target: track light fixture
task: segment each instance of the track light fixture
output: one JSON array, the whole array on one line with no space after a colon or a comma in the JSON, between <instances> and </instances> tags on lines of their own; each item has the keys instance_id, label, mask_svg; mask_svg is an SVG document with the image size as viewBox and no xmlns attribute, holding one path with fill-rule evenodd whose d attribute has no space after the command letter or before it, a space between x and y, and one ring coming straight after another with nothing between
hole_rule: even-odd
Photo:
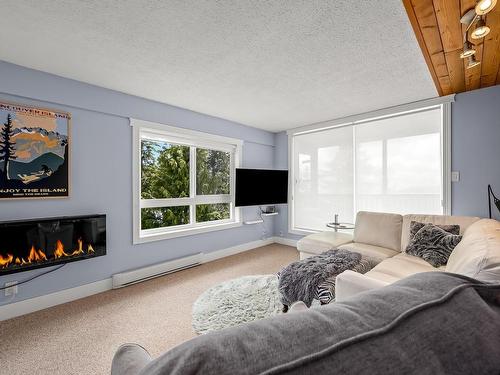
<instances>
[{"instance_id":1,"label":"track light fixture","mask_svg":"<svg viewBox=\"0 0 500 375\"><path fill-rule=\"evenodd\" d=\"M495 6L497 2L497 0L480 0L475 7L475 11L477 15L482 15L486 14L492 10Z\"/></svg>"},{"instance_id":2,"label":"track light fixture","mask_svg":"<svg viewBox=\"0 0 500 375\"><path fill-rule=\"evenodd\" d=\"M477 52L476 51L473 47L472 43L467 40L466 40L463 45L463 51L460 55L460 56L462 59L473 55Z\"/></svg>"},{"instance_id":3,"label":"track light fixture","mask_svg":"<svg viewBox=\"0 0 500 375\"><path fill-rule=\"evenodd\" d=\"M480 39L484 37L489 34L490 30L490 29L486 24L483 18L481 17L477 23L475 28L470 35L472 39Z\"/></svg>"},{"instance_id":4,"label":"track light fixture","mask_svg":"<svg viewBox=\"0 0 500 375\"><path fill-rule=\"evenodd\" d=\"M484 38L491 30L486 24L485 19L485 15L491 11L495 6L498 0L479 0L474 8L469 9L466 13L464 13L460 20L461 23L466 26L463 39L463 50L460 55L461 59L468 58L467 69L469 69L479 65L481 62L475 59L475 55L476 51L473 45L468 38L469 34L469 30L473 29L470 33L470 38L476 40Z\"/></svg>"},{"instance_id":5,"label":"track light fixture","mask_svg":"<svg viewBox=\"0 0 500 375\"><path fill-rule=\"evenodd\" d=\"M479 65L481 62L475 59L475 58L472 54L470 57L469 55L469 60L467 65L467 69L469 69Z\"/></svg>"}]
</instances>

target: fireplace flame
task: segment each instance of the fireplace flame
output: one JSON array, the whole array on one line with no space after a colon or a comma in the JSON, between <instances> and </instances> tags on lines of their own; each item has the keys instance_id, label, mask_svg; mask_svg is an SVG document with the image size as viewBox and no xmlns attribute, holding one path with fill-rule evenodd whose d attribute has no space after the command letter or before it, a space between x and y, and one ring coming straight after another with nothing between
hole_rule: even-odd
<instances>
[{"instance_id":1,"label":"fireplace flame","mask_svg":"<svg viewBox=\"0 0 500 375\"><path fill-rule=\"evenodd\" d=\"M5 267L9 265L12 261L13 259L13 255L11 254L6 254L8 255L4 258L0 253L0 266Z\"/></svg>"},{"instance_id":2,"label":"fireplace flame","mask_svg":"<svg viewBox=\"0 0 500 375\"><path fill-rule=\"evenodd\" d=\"M62 242L59 240L57 240L56 245L56 250L55 248L54 255L55 259L61 258L64 256L69 256L64 250L64 246Z\"/></svg>"},{"instance_id":3,"label":"fireplace flame","mask_svg":"<svg viewBox=\"0 0 500 375\"><path fill-rule=\"evenodd\" d=\"M5 269L12 265L20 266L29 265L34 263L38 263L46 261L50 261L44 251L40 249L36 249L35 245L32 245L29 254L26 258L16 257L9 253L5 255L0 254L0 268ZM70 253L66 253L63 242L57 239L53 255L53 259L59 259L65 257L72 257L85 254L83 241L81 238L77 240L78 248ZM91 244L88 244L86 254L92 254L95 252Z\"/></svg>"},{"instance_id":4,"label":"fireplace flame","mask_svg":"<svg viewBox=\"0 0 500 375\"><path fill-rule=\"evenodd\" d=\"M78 239L78 249L74 251L70 254L70 256L74 256L79 255L84 253L83 248L83 241L80 239Z\"/></svg>"},{"instance_id":5,"label":"fireplace flame","mask_svg":"<svg viewBox=\"0 0 500 375\"><path fill-rule=\"evenodd\" d=\"M27 259L27 261L28 263L37 262L45 260L47 260L47 258L45 254L42 250L36 250L34 245L33 245L30 251L30 253Z\"/></svg>"}]
</instances>

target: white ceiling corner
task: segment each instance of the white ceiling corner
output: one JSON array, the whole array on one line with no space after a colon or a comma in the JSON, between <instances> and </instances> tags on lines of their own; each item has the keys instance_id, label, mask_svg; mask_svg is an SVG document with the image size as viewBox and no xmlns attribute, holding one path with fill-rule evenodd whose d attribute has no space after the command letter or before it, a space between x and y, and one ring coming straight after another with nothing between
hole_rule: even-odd
<instances>
[{"instance_id":1,"label":"white ceiling corner","mask_svg":"<svg viewBox=\"0 0 500 375\"><path fill-rule=\"evenodd\" d=\"M324 1L231 1L101 0L97 1L65 0L17 0L0 2L3 30L0 34L0 59L24 66L215 116L275 132L304 125L438 96L436 90L400 0L356 1L348 0Z\"/></svg>"}]
</instances>

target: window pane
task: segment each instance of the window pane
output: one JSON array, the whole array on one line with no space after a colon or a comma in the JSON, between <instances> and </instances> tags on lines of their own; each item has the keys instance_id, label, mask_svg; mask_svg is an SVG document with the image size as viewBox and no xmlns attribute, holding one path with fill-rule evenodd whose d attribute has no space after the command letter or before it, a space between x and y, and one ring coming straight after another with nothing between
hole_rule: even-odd
<instances>
[{"instance_id":1,"label":"window pane","mask_svg":"<svg viewBox=\"0 0 500 375\"><path fill-rule=\"evenodd\" d=\"M220 220L229 219L230 217L230 203L221 203L219 204L202 204L196 206L196 222L203 222Z\"/></svg>"},{"instance_id":2,"label":"window pane","mask_svg":"<svg viewBox=\"0 0 500 375\"><path fill-rule=\"evenodd\" d=\"M442 192L441 151L441 111L439 108L375 121L355 126L356 154L356 206L357 210L388 212L403 214L411 213L434 214L442 214L441 197Z\"/></svg>"},{"instance_id":3,"label":"window pane","mask_svg":"<svg viewBox=\"0 0 500 375\"><path fill-rule=\"evenodd\" d=\"M441 171L440 148L440 133L397 138L388 140L387 146L388 180L388 192L392 194L413 194L424 195L429 194L439 196L441 189Z\"/></svg>"},{"instance_id":4,"label":"window pane","mask_svg":"<svg viewBox=\"0 0 500 375\"><path fill-rule=\"evenodd\" d=\"M189 197L189 158L190 150L189 146L178 145L160 141L144 140L141 141L141 199L148 199L177 198Z\"/></svg>"},{"instance_id":5,"label":"window pane","mask_svg":"<svg viewBox=\"0 0 500 375\"><path fill-rule=\"evenodd\" d=\"M356 186L358 194L382 194L384 182L383 171L383 141L358 141L356 145ZM356 135L358 134L358 130L356 130Z\"/></svg>"},{"instance_id":6,"label":"window pane","mask_svg":"<svg viewBox=\"0 0 500 375\"><path fill-rule=\"evenodd\" d=\"M298 163L299 179L302 181L310 181L311 179L311 155L299 154L298 157Z\"/></svg>"},{"instance_id":7,"label":"window pane","mask_svg":"<svg viewBox=\"0 0 500 375\"><path fill-rule=\"evenodd\" d=\"M178 225L189 224L190 220L189 206L179 206L175 207L149 208L141 209L141 230L173 226Z\"/></svg>"},{"instance_id":8,"label":"window pane","mask_svg":"<svg viewBox=\"0 0 500 375\"><path fill-rule=\"evenodd\" d=\"M295 227L305 229L326 230L326 223L333 221L335 214L339 214L340 220L344 222L353 222L353 153L352 146L353 140L351 127L342 127L319 132L295 136L294 141L295 158L294 162L296 181L295 179L293 204Z\"/></svg>"},{"instance_id":9,"label":"window pane","mask_svg":"<svg viewBox=\"0 0 500 375\"><path fill-rule=\"evenodd\" d=\"M196 195L230 194L230 153L206 149L198 148L196 151L196 164L197 169L196 174L197 178L196 185Z\"/></svg>"}]
</instances>

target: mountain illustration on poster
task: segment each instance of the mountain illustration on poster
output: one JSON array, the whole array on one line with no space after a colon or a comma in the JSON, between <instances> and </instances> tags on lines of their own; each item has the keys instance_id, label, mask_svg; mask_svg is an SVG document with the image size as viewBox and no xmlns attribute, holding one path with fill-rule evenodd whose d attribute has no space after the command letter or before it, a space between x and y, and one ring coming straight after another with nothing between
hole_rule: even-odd
<instances>
[{"instance_id":1,"label":"mountain illustration on poster","mask_svg":"<svg viewBox=\"0 0 500 375\"><path fill-rule=\"evenodd\" d=\"M0 102L0 199L69 197L69 154L70 114L58 111Z\"/></svg>"}]
</instances>

